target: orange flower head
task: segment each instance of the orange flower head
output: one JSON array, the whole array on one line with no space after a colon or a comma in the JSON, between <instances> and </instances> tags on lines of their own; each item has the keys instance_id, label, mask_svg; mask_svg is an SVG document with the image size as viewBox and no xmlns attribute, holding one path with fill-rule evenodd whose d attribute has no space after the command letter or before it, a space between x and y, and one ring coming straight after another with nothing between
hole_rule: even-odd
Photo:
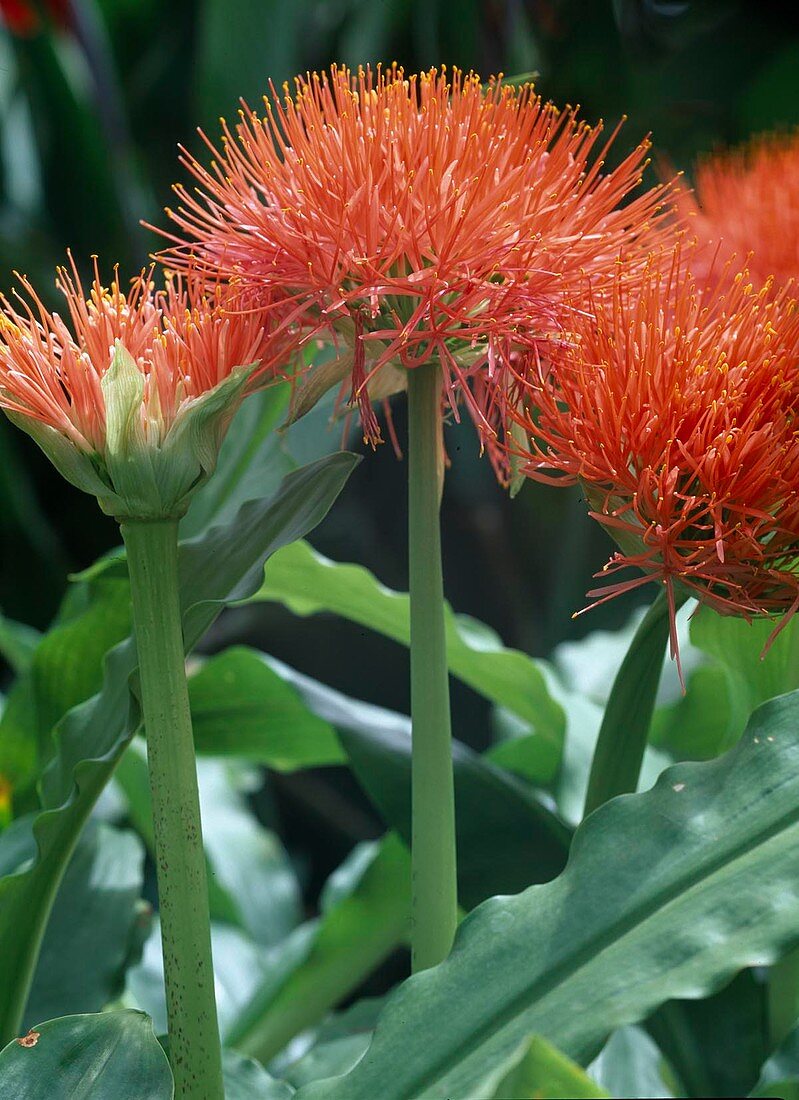
<instances>
[{"instance_id":1,"label":"orange flower head","mask_svg":"<svg viewBox=\"0 0 799 1100\"><path fill-rule=\"evenodd\" d=\"M677 651L673 622L675 583L721 612L753 616L795 611L799 603L799 383L799 311L785 293L775 294L768 282L758 291L745 274L711 272L705 284L691 274L689 261L678 246L670 269L654 257L647 271L631 276L622 264L609 297L591 302L591 316L576 314L575 343L553 364L531 356L518 373L516 415L528 444L519 458L524 473L537 480L582 485L594 518L607 528L620 547L602 572L633 566L643 574L588 593L606 599L653 579L666 585L672 609L672 646Z\"/></svg>"},{"instance_id":2,"label":"orange flower head","mask_svg":"<svg viewBox=\"0 0 799 1100\"><path fill-rule=\"evenodd\" d=\"M224 430L244 395L274 376L278 362L285 361L297 339L292 328L278 319L278 312L241 308L234 286L209 284L192 273L184 279L168 278L164 289L156 290L150 272L142 272L125 291L116 271L109 287L102 284L96 263L91 287L87 296L73 262L69 269L59 268L56 284L66 298L67 318L47 310L26 277L19 277L23 293L0 298L0 408L33 437L70 481L98 496L102 506L121 518L137 507L144 508L137 518L159 514L161 506L185 510L189 489L210 474ZM126 485L125 471L134 469L149 484ZM154 470L160 460L170 473L163 485ZM145 477L139 467L151 469Z\"/></svg>"},{"instance_id":3,"label":"orange flower head","mask_svg":"<svg viewBox=\"0 0 799 1100\"><path fill-rule=\"evenodd\" d=\"M759 287L771 278L773 289L778 290L799 277L799 131L789 135L761 135L742 148L711 156L700 162L696 168L695 196L686 191L679 196L678 207L684 215L693 215L692 228L701 238L720 240L727 255L736 255L739 266L747 263L752 281Z\"/></svg>"},{"instance_id":4,"label":"orange flower head","mask_svg":"<svg viewBox=\"0 0 799 1100\"><path fill-rule=\"evenodd\" d=\"M476 75L434 70L410 77L394 65L386 71L335 69L297 79L294 93L265 99L265 118L245 107L234 129L223 123L222 143L208 169L185 152L183 161L200 185L195 193L178 186L179 207L168 213L179 228L168 251L170 264L196 264L267 292L278 286L313 311L318 327L346 345L337 376L360 407L365 439L378 442L380 431L371 406L370 392L383 397L404 386L405 370L437 357L443 368L445 398L457 417L457 401L464 400L485 440L494 439L499 385L514 352L562 331L564 297L582 272L610 273L620 252L632 249L658 232L666 188L655 188L618 207L640 183L647 147L641 144L612 171L602 172L604 157L614 135L601 146L601 126L593 128L539 99L529 84L519 89L494 78L485 87Z\"/></svg>"}]
</instances>

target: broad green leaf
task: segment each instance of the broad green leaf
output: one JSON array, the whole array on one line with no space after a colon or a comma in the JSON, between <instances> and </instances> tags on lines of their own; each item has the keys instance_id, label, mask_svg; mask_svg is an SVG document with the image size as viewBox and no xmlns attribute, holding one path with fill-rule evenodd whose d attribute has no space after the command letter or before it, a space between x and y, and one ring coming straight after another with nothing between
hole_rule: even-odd
<instances>
[{"instance_id":1,"label":"broad green leaf","mask_svg":"<svg viewBox=\"0 0 799 1100\"><path fill-rule=\"evenodd\" d=\"M107 825L90 823L78 843L59 890L43 940L23 1023L25 1029L38 1021L68 1014L98 1012L119 995L124 985L124 970L140 923L146 915L140 905L143 874L143 851L140 841L133 833L116 830Z\"/></svg>"},{"instance_id":2,"label":"broad green leaf","mask_svg":"<svg viewBox=\"0 0 799 1100\"><path fill-rule=\"evenodd\" d=\"M138 711L131 701L129 681L136 668L135 650L131 639L112 650L106 658L103 686L97 695L66 714L55 733L57 751L43 778L41 791L43 810L31 825L39 856L29 867L0 880L0 939L6 947L0 959L0 1036L13 1035L17 1030L42 935L59 884L83 824L138 725ZM308 532L323 518L358 460L341 453L289 474L273 499L245 504L230 525L215 528L203 537L184 544L181 553L181 595L186 646L191 649L226 603L248 598L262 581L264 562L280 547Z\"/></svg>"},{"instance_id":3,"label":"broad green leaf","mask_svg":"<svg viewBox=\"0 0 799 1100\"><path fill-rule=\"evenodd\" d=\"M73 1015L38 1024L21 1039L14 1039L0 1053L0 1079L3 1095L16 1100L53 1100L55 1095L75 1100L172 1100L174 1087L167 1058L153 1032L151 1022L145 1014L133 1011L116 1011L101 1014Z\"/></svg>"},{"instance_id":4,"label":"broad green leaf","mask_svg":"<svg viewBox=\"0 0 799 1100\"><path fill-rule=\"evenodd\" d=\"M256 993L229 1033L227 1042L267 1063L299 1032L317 1023L367 977L372 971L408 934L410 922L410 860L406 849L396 836L390 834L377 845L363 850L369 857L366 866L360 852L347 867L332 891L328 891L326 908L308 940L306 955L279 985L269 974L263 988Z\"/></svg>"},{"instance_id":5,"label":"broad green leaf","mask_svg":"<svg viewBox=\"0 0 799 1100\"><path fill-rule=\"evenodd\" d=\"M457 741L453 744L459 860L459 886L461 903L469 908L493 893L513 892L534 881L543 881L556 875L564 866L571 832L557 816L545 808L525 785ZM270 657L270 666L297 689L310 710L334 726L355 774L387 822L406 840L410 841L410 786L411 752L410 720L406 716L348 697L297 672Z\"/></svg>"},{"instance_id":6,"label":"broad green leaf","mask_svg":"<svg viewBox=\"0 0 799 1100\"><path fill-rule=\"evenodd\" d=\"M460 1096L512 1054L531 1033L556 1042L564 1054L583 1064L592 1058L610 1031L643 1018L669 998L706 995L743 967L770 962L799 940L795 885L799 876L799 693L769 702L754 712L742 741L727 755L711 762L682 764L666 770L652 791L615 799L599 808L576 832L567 869L555 882L531 888L514 898L492 898L463 921L448 961L407 981L389 1001L367 1055L349 1075L303 1088L302 1100L372 1100L430 1100L445 1095Z\"/></svg>"},{"instance_id":7,"label":"broad green leaf","mask_svg":"<svg viewBox=\"0 0 799 1100\"><path fill-rule=\"evenodd\" d=\"M407 595L395 592L380 584L366 569L355 565L334 563L303 542L288 548L275 557L270 574L256 598L281 602L297 615L332 612L382 634L404 645L409 645L409 608ZM561 708L548 694L542 673L535 661L519 651L504 648L489 628L469 617L456 615L446 606L447 655L451 673L495 703L506 707L530 724L548 752L550 778L554 777L560 761L564 730L564 718Z\"/></svg>"},{"instance_id":8,"label":"broad green leaf","mask_svg":"<svg viewBox=\"0 0 799 1100\"><path fill-rule=\"evenodd\" d=\"M799 1100L799 1027L791 1032L779 1047L764 1064L758 1080L750 1095L757 1097L778 1097L782 1100Z\"/></svg>"},{"instance_id":9,"label":"broad green leaf","mask_svg":"<svg viewBox=\"0 0 799 1100\"><path fill-rule=\"evenodd\" d=\"M301 768L343 763L346 759L332 726L317 716L302 702L294 688L283 680L256 651L236 646L209 660L190 678L189 687L195 743L198 752L219 756L233 756L265 765L278 771L291 771Z\"/></svg>"},{"instance_id":10,"label":"broad green leaf","mask_svg":"<svg viewBox=\"0 0 799 1100\"><path fill-rule=\"evenodd\" d=\"M545 1097L549 1100L578 1100L607 1097L611 1095L589 1077L585 1071L564 1055L552 1043L535 1035L529 1042L524 1043L520 1051L512 1056L510 1065L490 1094L492 1100L536 1100L540 1097ZM471 1092L469 1100L480 1100L482 1093Z\"/></svg>"},{"instance_id":11,"label":"broad green leaf","mask_svg":"<svg viewBox=\"0 0 799 1100\"><path fill-rule=\"evenodd\" d=\"M663 1072L666 1068L663 1056L657 1046L644 1030L636 1026L627 1026L615 1031L599 1055L590 1066L588 1071L591 1077L614 1097L627 1097L668 1098L674 1095L665 1082Z\"/></svg>"},{"instance_id":12,"label":"broad green leaf","mask_svg":"<svg viewBox=\"0 0 799 1100\"><path fill-rule=\"evenodd\" d=\"M225 1092L225 1100L290 1100L295 1091L288 1083L274 1079L258 1062L231 1050L224 1050L223 1055L223 1069Z\"/></svg>"}]
</instances>

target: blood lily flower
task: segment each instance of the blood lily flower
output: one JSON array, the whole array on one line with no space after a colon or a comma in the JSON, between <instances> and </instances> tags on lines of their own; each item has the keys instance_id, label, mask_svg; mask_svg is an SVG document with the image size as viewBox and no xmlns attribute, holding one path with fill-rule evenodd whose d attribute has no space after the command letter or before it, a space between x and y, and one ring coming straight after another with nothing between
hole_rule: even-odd
<instances>
[{"instance_id":1,"label":"blood lily flower","mask_svg":"<svg viewBox=\"0 0 799 1100\"><path fill-rule=\"evenodd\" d=\"M231 276L268 295L277 286L314 310L318 321L346 350L314 385L314 392L340 381L359 407L366 440L381 440L372 402L406 386L406 369L434 360L441 364L443 394L457 416L457 402L464 401L484 438L494 439L499 381L512 353L562 330L562 299L582 272L609 273L621 251L630 250L657 225L666 189L655 188L618 207L640 183L647 147L641 144L612 171L601 171L614 134L601 146L601 131L540 100L529 85L517 88L494 78L485 87L476 75L434 70L410 77L394 66L386 71L336 69L297 80L295 94L265 100L266 117L245 108L235 129L223 124L222 145L209 169L185 152L183 160L200 185L195 194L178 185L179 208L168 212L180 230L167 254L172 265L190 263Z\"/></svg>"},{"instance_id":2,"label":"blood lily flower","mask_svg":"<svg viewBox=\"0 0 799 1100\"><path fill-rule=\"evenodd\" d=\"M735 254L740 265L747 263L751 278L760 287L770 278L775 291L799 277L799 133L760 135L744 147L705 158L696 166L695 193L681 192L678 204L683 214L692 216L692 230L705 239L719 240L726 255Z\"/></svg>"},{"instance_id":3,"label":"blood lily flower","mask_svg":"<svg viewBox=\"0 0 799 1100\"><path fill-rule=\"evenodd\" d=\"M415 971L438 963L447 955L458 920L451 736L438 507L442 457L442 408L465 405L494 459L505 429L505 386L515 354L561 337L565 298L586 270L598 281L614 269L620 255L642 250L660 224L666 187L629 197L641 181L647 146L636 148L614 171L603 173L603 158L614 135L600 148L600 130L542 103L528 84L519 90L496 79L484 87L477 76L435 70L407 78L399 67L384 71L338 69L297 80L295 94L266 101L266 118L245 108L234 130L223 124L223 141L209 170L186 153L183 160L200 185L197 194L178 186L179 208L169 214L178 227L167 254L170 264L195 266L237 280L256 304L261 294L285 293L315 324L315 335L331 338L343 351L333 363L312 370L297 398L304 408L333 384L359 406L365 440L375 444L382 437L371 400L408 389L408 509L411 648L413 925L412 964Z\"/></svg>"},{"instance_id":4,"label":"blood lily flower","mask_svg":"<svg viewBox=\"0 0 799 1100\"><path fill-rule=\"evenodd\" d=\"M96 266L88 297L73 266L58 272L57 285L66 299L69 321L47 310L26 277L21 278L21 293L0 300L0 409L35 439L65 477L80 488L97 496L103 509L119 518L183 514L192 491L212 473L223 434L243 397L266 378L290 355L293 336L277 322L277 314L238 308L231 287L207 284L195 277L168 280L164 289L156 290L151 273L141 273L125 292L116 273L109 287L103 286Z\"/></svg>"},{"instance_id":5,"label":"blood lily flower","mask_svg":"<svg viewBox=\"0 0 799 1100\"><path fill-rule=\"evenodd\" d=\"M799 434L795 426L799 404L799 312L785 292L774 293L769 281L756 290L746 274L710 272L706 284L696 280L679 248L669 270L655 258L643 276L619 270L611 297L592 302L590 318L576 313L575 341L554 364L530 357L518 376L521 392L516 414L528 442L522 471L535 480L582 485L593 515L620 545L603 572L634 567L640 574L588 593L603 600L652 580L665 585L671 606L673 648L676 586L724 613L748 617L795 611L799 603Z\"/></svg>"}]
</instances>

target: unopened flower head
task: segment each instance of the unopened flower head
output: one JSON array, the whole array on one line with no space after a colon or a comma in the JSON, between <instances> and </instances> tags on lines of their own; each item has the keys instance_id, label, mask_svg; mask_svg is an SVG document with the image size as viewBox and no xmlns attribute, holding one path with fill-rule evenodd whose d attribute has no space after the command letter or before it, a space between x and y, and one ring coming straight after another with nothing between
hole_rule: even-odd
<instances>
[{"instance_id":1,"label":"unopened flower head","mask_svg":"<svg viewBox=\"0 0 799 1100\"><path fill-rule=\"evenodd\" d=\"M608 273L619 255L658 229L665 188L647 191L618 208L641 181L647 146L639 146L612 171L602 172L604 155L614 135L602 145L601 131L541 101L529 85L518 88L494 79L484 86L476 75L434 70L409 77L396 65L385 71L337 69L296 80L295 90L265 100L266 117L244 108L234 129L223 123L222 145L209 169L185 153L184 162L200 184L197 193L178 187L179 209L168 212L179 228L168 254L170 264L192 263L233 276L252 287L280 287L314 310L319 324L346 348L331 375L360 406L365 438L375 443L381 435L370 401L404 387L406 370L436 358L443 367L444 397L456 414L458 401L465 402L484 438L493 439L502 416L501 377L514 353L561 332L563 298L582 271Z\"/></svg>"},{"instance_id":2,"label":"unopened flower head","mask_svg":"<svg viewBox=\"0 0 799 1100\"><path fill-rule=\"evenodd\" d=\"M109 286L103 285L95 262L94 277L87 296L74 265L58 271L56 283L66 300L67 316L49 312L27 279L20 276L21 291L0 299L0 408L35 439L70 482L97 496L103 508L118 517L143 518L184 511L191 491L211 473L226 427L245 394L270 378L291 353L296 337L275 311L253 310L236 301L234 287L208 283L193 274L183 279L168 278L164 289L156 289L150 272L142 272L125 291L116 272Z\"/></svg>"},{"instance_id":3,"label":"unopened flower head","mask_svg":"<svg viewBox=\"0 0 799 1100\"><path fill-rule=\"evenodd\" d=\"M530 357L519 374L517 415L528 444L523 472L540 481L581 484L594 517L605 527L621 547L602 572L608 574L632 565L641 574L588 594L606 599L653 579L666 585L673 609L675 583L719 611L748 617L795 611L799 603L799 387L799 311L784 293L775 295L768 283L757 290L745 274L711 272L707 284L698 284L679 248L671 268L654 259L648 272L631 278L621 267L611 297L592 302L590 316L576 315L575 343L553 364Z\"/></svg>"},{"instance_id":4,"label":"unopened flower head","mask_svg":"<svg viewBox=\"0 0 799 1100\"><path fill-rule=\"evenodd\" d=\"M739 266L747 265L753 282L760 288L769 279L775 291L799 279L799 131L791 134L769 134L759 136L743 147L710 156L700 161L696 168L694 193L682 191L678 204L684 215L692 215L691 230L701 237L719 241L725 255L735 255Z\"/></svg>"}]
</instances>

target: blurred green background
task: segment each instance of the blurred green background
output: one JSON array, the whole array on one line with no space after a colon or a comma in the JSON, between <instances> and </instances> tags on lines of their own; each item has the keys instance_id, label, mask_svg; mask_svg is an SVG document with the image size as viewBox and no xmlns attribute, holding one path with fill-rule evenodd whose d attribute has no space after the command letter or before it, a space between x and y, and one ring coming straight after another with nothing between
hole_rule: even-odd
<instances>
[{"instance_id":1,"label":"blurred green background","mask_svg":"<svg viewBox=\"0 0 799 1100\"><path fill-rule=\"evenodd\" d=\"M689 170L695 155L760 130L799 122L799 11L778 3L534 0L175 0L167 5L150 0L16 0L0 4L6 24L0 39L0 285L10 287L14 268L27 273L53 305L53 269L70 247L84 266L92 253L133 273L158 243L139 221L159 221L173 182L181 176L175 153L179 140L195 149L197 123L214 135L219 114L233 115L240 96L255 104L271 79L276 85L309 67L397 60L411 70L444 62L488 74L536 72L540 93L560 103L579 103L588 120L629 118L617 147L621 154L650 130L664 163ZM467 424L447 429L451 461L443 507L446 590L455 607L493 625L507 644L545 655L559 640L625 620L631 605L620 600L574 622L571 618L611 548L606 536L588 520L578 494L530 485L511 503L498 488ZM95 502L66 486L28 441L3 421L0 425L0 608L11 617L42 627L53 616L70 570L84 567L117 541L116 526L99 515ZM358 697L408 710L406 652L338 620L299 621L271 607L224 619L208 647L241 638ZM332 557L364 563L392 587L406 587L405 468L386 446L366 459L314 543ZM454 699L456 730L463 739L484 745L489 718L482 704L460 687ZM340 427L327 437L330 449L340 441ZM404 409L395 414L402 439Z\"/></svg>"}]
</instances>

